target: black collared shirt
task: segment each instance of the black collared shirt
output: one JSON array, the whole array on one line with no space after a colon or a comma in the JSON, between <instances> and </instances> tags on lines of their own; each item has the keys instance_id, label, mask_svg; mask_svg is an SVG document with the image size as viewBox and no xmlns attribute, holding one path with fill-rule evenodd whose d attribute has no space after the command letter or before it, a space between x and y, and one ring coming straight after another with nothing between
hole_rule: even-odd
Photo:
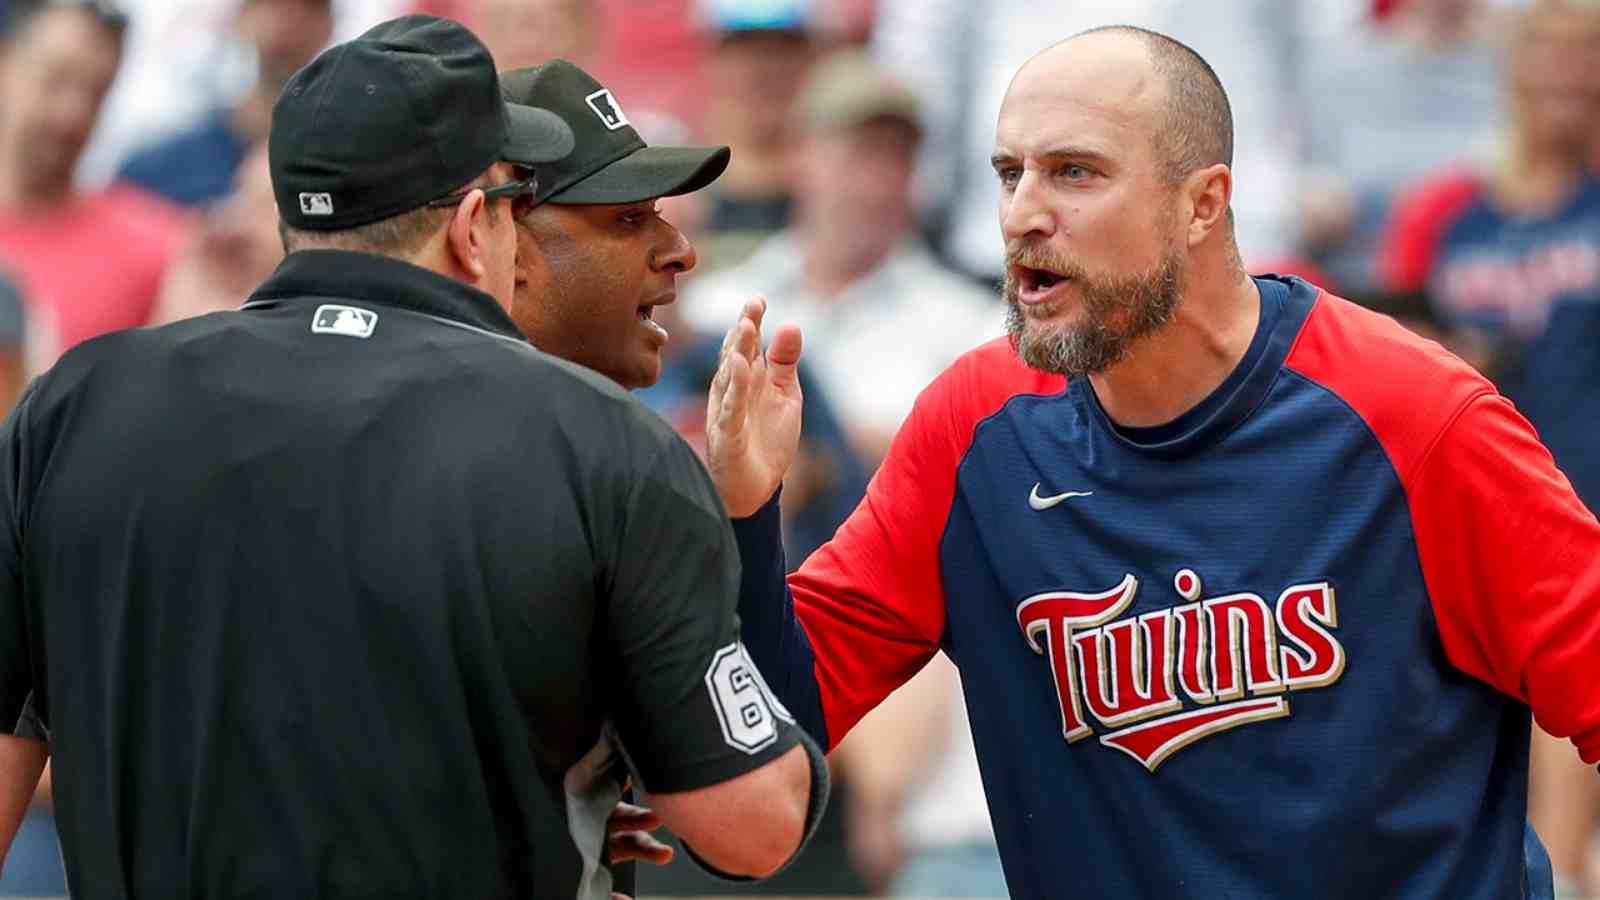
<instances>
[{"instance_id":1,"label":"black collared shirt","mask_svg":"<svg viewBox=\"0 0 1600 900\"><path fill-rule=\"evenodd\" d=\"M697 457L664 423L604 378L534 350L492 298L436 274L382 257L323 251L292 254L241 310L95 339L72 351L34 384L0 435L0 717L15 722L26 703L52 742L56 809L70 884L76 897L603 897L610 880L601 862L603 822L618 794L619 745L649 789L674 792L714 784L758 767L796 744L795 731L737 644L738 555L720 503Z\"/></svg>"}]
</instances>

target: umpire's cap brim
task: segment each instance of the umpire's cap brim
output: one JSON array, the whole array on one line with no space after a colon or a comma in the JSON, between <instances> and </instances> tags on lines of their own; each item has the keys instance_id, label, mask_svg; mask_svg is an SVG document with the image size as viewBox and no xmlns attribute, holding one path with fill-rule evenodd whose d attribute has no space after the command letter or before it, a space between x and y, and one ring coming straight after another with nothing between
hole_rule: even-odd
<instances>
[{"instance_id":1,"label":"umpire's cap brim","mask_svg":"<svg viewBox=\"0 0 1600 900\"><path fill-rule=\"evenodd\" d=\"M615 204L633 203L664 196L677 196L699 190L716 180L727 168L732 154L728 147L646 146L616 160L549 196L547 201L558 205Z\"/></svg>"}]
</instances>

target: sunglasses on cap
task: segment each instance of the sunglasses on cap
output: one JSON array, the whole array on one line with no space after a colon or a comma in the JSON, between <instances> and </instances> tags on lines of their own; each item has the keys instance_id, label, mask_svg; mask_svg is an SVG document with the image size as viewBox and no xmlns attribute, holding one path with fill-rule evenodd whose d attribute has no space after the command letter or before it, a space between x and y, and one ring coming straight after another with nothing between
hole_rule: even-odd
<instances>
[{"instance_id":1,"label":"sunglasses on cap","mask_svg":"<svg viewBox=\"0 0 1600 900\"><path fill-rule=\"evenodd\" d=\"M482 190L486 200L491 200L503 197L511 199L513 218L519 220L525 217L538 206L537 196L539 189L538 179L531 171L518 167L518 174L524 174L528 177L485 188L474 188L445 196L425 204L429 208L441 208L457 205L470 194L472 190Z\"/></svg>"}]
</instances>

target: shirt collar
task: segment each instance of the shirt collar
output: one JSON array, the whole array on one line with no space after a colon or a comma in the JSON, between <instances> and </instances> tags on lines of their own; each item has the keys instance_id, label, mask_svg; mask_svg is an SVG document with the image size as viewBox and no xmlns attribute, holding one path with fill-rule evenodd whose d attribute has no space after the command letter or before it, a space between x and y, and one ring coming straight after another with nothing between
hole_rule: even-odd
<instances>
[{"instance_id":1,"label":"shirt collar","mask_svg":"<svg viewBox=\"0 0 1600 900\"><path fill-rule=\"evenodd\" d=\"M400 260L373 254L335 250L308 250L291 253L251 296L248 302L292 300L302 298L355 300L407 309L473 326L520 341L528 340L498 302L488 294L432 271Z\"/></svg>"},{"instance_id":2,"label":"shirt collar","mask_svg":"<svg viewBox=\"0 0 1600 900\"><path fill-rule=\"evenodd\" d=\"M1159 437L1155 443L1145 443L1131 438L1116 426L1102 408L1087 377L1070 380L1067 393L1119 443L1139 452L1170 459L1193 454L1228 435L1260 406L1277 380L1293 343L1303 327L1321 292L1316 286L1294 276L1266 276L1254 278L1264 308L1252 346L1231 375L1209 397L1177 419L1175 427L1159 426L1153 430ZM1270 316L1265 307L1268 302L1282 305Z\"/></svg>"}]
</instances>

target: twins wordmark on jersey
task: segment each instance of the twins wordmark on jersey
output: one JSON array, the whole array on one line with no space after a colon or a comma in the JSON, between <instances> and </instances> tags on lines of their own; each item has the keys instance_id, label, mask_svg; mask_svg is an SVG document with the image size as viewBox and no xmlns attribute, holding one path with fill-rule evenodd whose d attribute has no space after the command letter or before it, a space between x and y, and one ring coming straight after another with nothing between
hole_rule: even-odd
<instances>
[{"instance_id":1,"label":"twins wordmark on jersey","mask_svg":"<svg viewBox=\"0 0 1600 900\"><path fill-rule=\"evenodd\" d=\"M1017 604L1016 618L1030 649L1048 659L1059 702L1063 737L1071 744L1096 733L1089 718L1110 730L1099 737L1100 743L1130 755L1152 772L1170 755L1199 739L1247 724L1291 715L1287 692L1329 686L1343 676L1346 660L1344 648L1330 630L1338 627L1335 593L1330 580L1303 582L1283 588L1273 606L1257 593L1241 592L1201 600L1201 578L1187 567L1174 575L1173 586L1184 603L1140 615L1117 618L1131 607L1141 582L1131 573L1110 589L1094 592L1054 591L1032 595Z\"/></svg>"}]
</instances>

